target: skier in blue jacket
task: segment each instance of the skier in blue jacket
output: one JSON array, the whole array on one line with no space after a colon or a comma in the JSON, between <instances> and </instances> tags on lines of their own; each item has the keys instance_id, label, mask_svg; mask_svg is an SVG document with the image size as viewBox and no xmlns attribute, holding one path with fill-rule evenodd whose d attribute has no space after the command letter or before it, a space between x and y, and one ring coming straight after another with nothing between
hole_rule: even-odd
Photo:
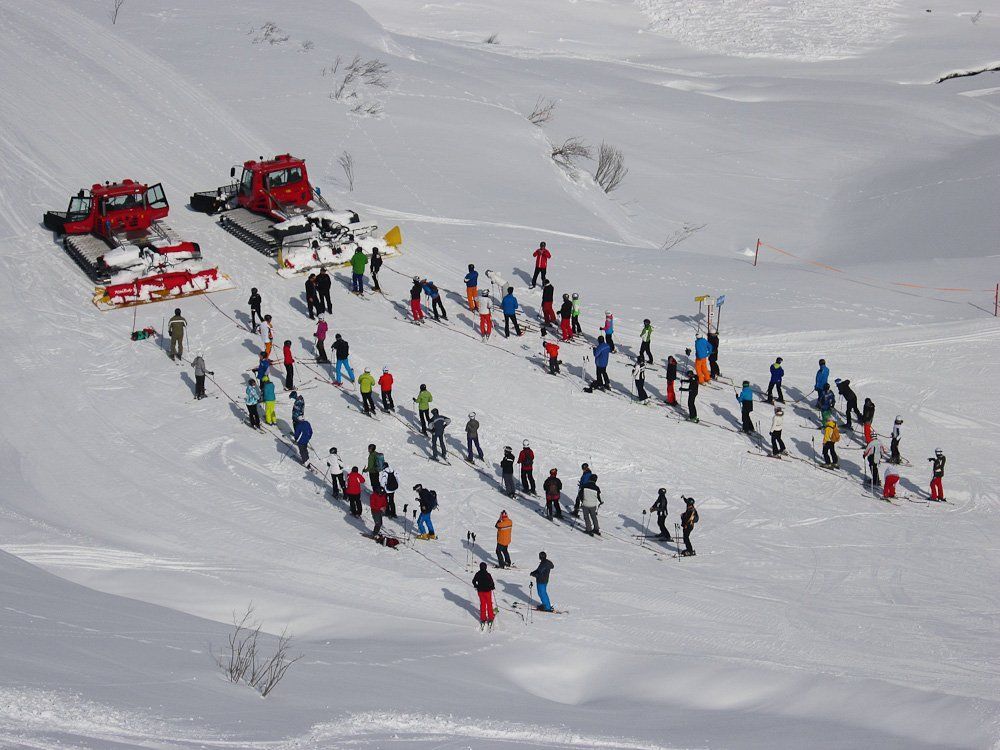
<instances>
[{"instance_id":1,"label":"skier in blue jacket","mask_svg":"<svg viewBox=\"0 0 1000 750\"><path fill-rule=\"evenodd\" d=\"M770 366L770 378L768 387L766 400L768 404L772 404L774 400L771 392L776 388L779 403L784 403L782 387L782 381L784 373L782 365L782 358L778 357L774 363Z\"/></svg>"},{"instance_id":2,"label":"skier in blue jacket","mask_svg":"<svg viewBox=\"0 0 1000 750\"><path fill-rule=\"evenodd\" d=\"M295 428L293 439L299 448L300 462L305 466L308 462L309 458L308 445L313 433L310 423L307 420L303 419L298 422Z\"/></svg>"},{"instance_id":3,"label":"skier in blue jacket","mask_svg":"<svg viewBox=\"0 0 1000 750\"><path fill-rule=\"evenodd\" d=\"M821 410L822 425L826 425L833 416L833 412L836 404L836 396L828 383L821 388L819 399L819 407Z\"/></svg>"},{"instance_id":4,"label":"skier in blue jacket","mask_svg":"<svg viewBox=\"0 0 1000 750\"><path fill-rule=\"evenodd\" d=\"M818 394L822 394L823 387L827 385L829 380L830 372L829 368L826 364L825 359L819 359L819 367L816 374L814 389ZM817 408L822 407L817 399Z\"/></svg>"},{"instance_id":5,"label":"skier in blue jacket","mask_svg":"<svg viewBox=\"0 0 1000 750\"><path fill-rule=\"evenodd\" d=\"M516 312L519 308L519 303L513 293L514 291L513 287L508 287L507 293L503 298L501 302L501 308L504 315L505 335L508 339L510 334L510 324L513 323L515 329L516 335L521 336L522 334L516 316Z\"/></svg>"},{"instance_id":6,"label":"skier in blue jacket","mask_svg":"<svg viewBox=\"0 0 1000 750\"><path fill-rule=\"evenodd\" d=\"M753 392L749 382L744 379L741 390L736 397L741 406L742 424L742 429L744 433L751 434L755 431L751 417L753 409Z\"/></svg>"},{"instance_id":7,"label":"skier in blue jacket","mask_svg":"<svg viewBox=\"0 0 1000 750\"><path fill-rule=\"evenodd\" d=\"M262 381L265 375L267 375L270 367L270 362L265 352L261 350L259 357L259 363L256 370L257 381Z\"/></svg>"},{"instance_id":8,"label":"skier in blue jacket","mask_svg":"<svg viewBox=\"0 0 1000 750\"><path fill-rule=\"evenodd\" d=\"M476 312L477 307L476 302L479 295L478 284L478 279L479 273L475 268L474 264L468 264L468 272L464 278L464 282L466 286L467 297L467 301L470 311Z\"/></svg>"},{"instance_id":9,"label":"skier in blue jacket","mask_svg":"<svg viewBox=\"0 0 1000 750\"><path fill-rule=\"evenodd\" d=\"M300 420L302 420L304 416L305 400L303 396L295 391L293 391L289 394L289 398L293 400L292 415L292 422L293 428L297 426Z\"/></svg>"},{"instance_id":10,"label":"skier in blue jacket","mask_svg":"<svg viewBox=\"0 0 1000 750\"><path fill-rule=\"evenodd\" d=\"M606 370L611 352L611 348L606 342L603 336L599 336L597 340L597 345L593 349L593 353L596 372L596 379L591 385L591 389L596 389L607 390L611 387Z\"/></svg>"},{"instance_id":11,"label":"skier in blue jacket","mask_svg":"<svg viewBox=\"0 0 1000 750\"><path fill-rule=\"evenodd\" d=\"M708 383L711 379L708 358L713 353L713 348L710 343L704 335L700 335L696 338L695 345L695 370L699 384L703 384Z\"/></svg>"}]
</instances>

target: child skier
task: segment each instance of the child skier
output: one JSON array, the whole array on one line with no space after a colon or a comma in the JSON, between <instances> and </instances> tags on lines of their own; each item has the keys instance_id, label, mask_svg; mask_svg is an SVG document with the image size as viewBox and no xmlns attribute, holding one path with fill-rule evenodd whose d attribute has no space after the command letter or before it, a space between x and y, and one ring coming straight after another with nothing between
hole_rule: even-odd
<instances>
[{"instance_id":1,"label":"child skier","mask_svg":"<svg viewBox=\"0 0 1000 750\"><path fill-rule=\"evenodd\" d=\"M544 329L541 331L543 350L548 359L548 372L552 375L559 375L559 347L556 341L546 340L546 332Z\"/></svg>"},{"instance_id":2,"label":"child skier","mask_svg":"<svg viewBox=\"0 0 1000 750\"><path fill-rule=\"evenodd\" d=\"M259 323L263 321L263 316L261 312L262 299L256 287L251 289L250 297L247 302L251 313L251 333L256 333L258 330Z\"/></svg>"},{"instance_id":3,"label":"child skier","mask_svg":"<svg viewBox=\"0 0 1000 750\"><path fill-rule=\"evenodd\" d=\"M605 311L605 322L600 329L605 341L609 347L611 353L616 353L616 348L613 340L614 328L614 317L610 311Z\"/></svg>"},{"instance_id":4,"label":"child skier","mask_svg":"<svg viewBox=\"0 0 1000 750\"><path fill-rule=\"evenodd\" d=\"M431 518L431 513L438 507L437 495L435 491L424 488L421 484L415 484L413 490L418 493L416 500L419 506L420 512L417 523L419 533L416 538L427 540L432 540L437 539L434 527Z\"/></svg>"},{"instance_id":5,"label":"child skier","mask_svg":"<svg viewBox=\"0 0 1000 750\"><path fill-rule=\"evenodd\" d=\"M783 408L779 406L775 408L771 425L770 432L772 451L772 455L779 457L781 454L786 453L786 448L782 438L783 422Z\"/></svg>"},{"instance_id":6,"label":"child skier","mask_svg":"<svg viewBox=\"0 0 1000 750\"><path fill-rule=\"evenodd\" d=\"M260 430L260 415L258 406L261 400L261 393L255 381L252 377L249 380L245 390L245 402L248 412L250 426L255 429Z\"/></svg>"},{"instance_id":7,"label":"child skier","mask_svg":"<svg viewBox=\"0 0 1000 750\"><path fill-rule=\"evenodd\" d=\"M824 425L823 438L823 451L824 465L826 468L839 469L839 460L835 448L835 444L840 440L840 434L835 420L831 419Z\"/></svg>"},{"instance_id":8,"label":"child skier","mask_svg":"<svg viewBox=\"0 0 1000 750\"><path fill-rule=\"evenodd\" d=\"M582 334L582 329L579 318L581 309L579 295L578 293L572 293L572 311L571 315L572 325L572 334Z\"/></svg>"},{"instance_id":9,"label":"child skier","mask_svg":"<svg viewBox=\"0 0 1000 750\"><path fill-rule=\"evenodd\" d=\"M902 426L904 421L900 415L896 415L891 433L890 450L890 455L889 462L893 464L897 464L901 463L902 459L899 449L899 445L901 440L901 434Z\"/></svg>"},{"instance_id":10,"label":"child skier","mask_svg":"<svg viewBox=\"0 0 1000 750\"><path fill-rule=\"evenodd\" d=\"M346 479L346 494L349 504L351 516L360 517L362 514L361 500L362 488L366 481L364 477L360 472L358 466L352 466L351 470Z\"/></svg>"},{"instance_id":11,"label":"child skier","mask_svg":"<svg viewBox=\"0 0 1000 750\"><path fill-rule=\"evenodd\" d=\"M694 556L696 553L690 541L690 536L694 527L699 521L699 515L695 506L695 502L694 498L686 497L682 496L687 507L681 516L681 523L685 550L679 553L682 556Z\"/></svg>"},{"instance_id":12,"label":"child skier","mask_svg":"<svg viewBox=\"0 0 1000 750\"><path fill-rule=\"evenodd\" d=\"M936 448L934 457L928 458L928 461L932 463L932 479L930 483L930 499L935 501L946 502L944 494L942 482L945 470L946 458L941 448Z\"/></svg>"},{"instance_id":13,"label":"child skier","mask_svg":"<svg viewBox=\"0 0 1000 750\"><path fill-rule=\"evenodd\" d=\"M636 392L636 399L641 402L647 401L649 397L645 389L645 363L641 352L633 364L632 371L632 376Z\"/></svg>"},{"instance_id":14,"label":"child skier","mask_svg":"<svg viewBox=\"0 0 1000 750\"><path fill-rule=\"evenodd\" d=\"M697 414L696 401L700 384L700 380L694 371L688 370L685 381L680 385L680 390L688 393L687 403L688 413L688 420L696 423L700 421Z\"/></svg>"}]
</instances>

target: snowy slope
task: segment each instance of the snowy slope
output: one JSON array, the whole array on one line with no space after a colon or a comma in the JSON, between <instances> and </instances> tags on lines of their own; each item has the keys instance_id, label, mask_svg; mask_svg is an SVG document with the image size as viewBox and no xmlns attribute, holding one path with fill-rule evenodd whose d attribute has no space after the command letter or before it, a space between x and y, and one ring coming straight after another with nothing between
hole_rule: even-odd
<instances>
[{"instance_id":1,"label":"snowy slope","mask_svg":"<svg viewBox=\"0 0 1000 750\"><path fill-rule=\"evenodd\" d=\"M17 747L79 746L460 747L997 747L997 407L992 395L1000 332L990 313L996 279L997 97L990 74L933 85L940 73L989 61L1000 17L987 11L975 22L954 2L933 10L902 2L854 35L871 3L820 45L806 11L789 37L763 13L766 34L739 46L709 2L690 4L680 32L648 12L652 2L437 3L429 7L389 0L304 2L281 14L270 3L126 5L112 27L102 6L37 0L0 7L0 157L0 311L10 364L0 377L10 405L2 427L0 742ZM394 418L364 419L352 391L338 391L298 368L318 449L333 445L359 465L372 441L397 468L404 490L417 481L439 490L438 541L391 553L361 538L360 527L274 437L247 431L234 403L258 345L240 324L253 285L300 357L312 353L299 282L277 278L269 261L184 206L189 193L223 184L232 163L286 150L303 157L330 200L404 232L406 253L382 272L387 298L353 299L336 283L331 327L350 340L355 368L392 366L404 422L421 381L452 420L450 450L457 452L465 413L477 411L491 473L504 445L532 440L541 477L553 465L569 486L583 460L602 475L604 539L538 517L535 499L500 497L494 480L454 459L449 467L425 460L425 440ZM460 304L465 264L503 271L532 315L541 297L525 289L531 251L542 238L553 248L556 292L580 291L588 334L613 309L622 353L636 352L642 318L653 319L657 360L691 346L698 293L725 294L722 371L766 385L768 363L783 355L793 401L809 389L818 356L878 404L877 426L886 433L895 413L906 416L904 491L918 500L929 478L925 458L939 445L949 454L948 505L884 504L865 495L858 447L845 437L840 477L797 461L769 461L731 427L739 412L729 387L704 391L699 406L710 427L679 423L658 407L630 406L625 356L611 364L619 397L582 393L589 350L564 346L565 378L540 372L537 335L481 344ZM190 368L170 363L156 341L130 342L134 312L98 313L86 282L38 221L84 184L123 177L163 182L173 207L169 223L235 279L240 290L183 301L191 351L202 350L222 392L193 403ZM515 521L513 556L522 569L496 576L502 601L527 598L527 567L541 548L555 561L552 596L570 614L524 622L506 610L492 635L478 633L463 539L476 531L475 559L492 560L492 523L504 507ZM230 614L253 602L271 634L290 627L305 658L266 701L220 678L208 649L224 639ZM679 561L633 543L658 486L668 487L675 522L682 492L699 498L698 558ZM381 57L393 70L381 118L360 118L330 97L334 58ZM620 145L632 170L620 190L606 197L584 172L567 174L548 159L549 143L573 136ZM416 328L398 318L413 273L431 276L445 291L452 325ZM811 458L814 414L804 400L787 413L785 439L796 456ZM540 130L523 118L540 95L560 99L554 120ZM756 269L747 254L757 238L839 272L765 250ZM161 328L167 305L139 307L135 325ZM349 193L336 160L347 149L358 163L355 189ZM687 223L707 226L670 251L659 246ZM782 37L794 46L760 56L759 39ZM288 41L254 43L270 20ZM892 285L892 281L973 290L965 293ZM291 406L279 392L279 415L287 425ZM822 14L821 1L788 6Z\"/></svg>"}]
</instances>

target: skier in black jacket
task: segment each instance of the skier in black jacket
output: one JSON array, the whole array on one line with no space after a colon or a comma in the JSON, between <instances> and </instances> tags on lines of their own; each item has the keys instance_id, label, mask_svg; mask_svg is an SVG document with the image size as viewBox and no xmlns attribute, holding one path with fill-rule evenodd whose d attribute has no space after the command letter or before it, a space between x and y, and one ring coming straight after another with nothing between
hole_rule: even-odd
<instances>
[{"instance_id":1,"label":"skier in black jacket","mask_svg":"<svg viewBox=\"0 0 1000 750\"><path fill-rule=\"evenodd\" d=\"M863 406L861 420L864 427L864 440L866 444L872 441L872 427L875 411L875 404L870 398L866 398Z\"/></svg>"},{"instance_id":2,"label":"skier in black jacket","mask_svg":"<svg viewBox=\"0 0 1000 750\"><path fill-rule=\"evenodd\" d=\"M308 316L311 320L315 318L315 315L325 311L320 304L315 274L310 274L305 283L305 294L308 311Z\"/></svg>"},{"instance_id":3,"label":"skier in black jacket","mask_svg":"<svg viewBox=\"0 0 1000 750\"><path fill-rule=\"evenodd\" d=\"M504 495L513 498L516 494L514 480L514 470L515 458L511 446L505 446L504 450L504 454L500 462Z\"/></svg>"},{"instance_id":4,"label":"skier in black jacket","mask_svg":"<svg viewBox=\"0 0 1000 750\"><path fill-rule=\"evenodd\" d=\"M849 378L843 380L838 378L835 383L838 392L845 402L844 413L847 421L845 427L848 430L853 430L852 421L852 414L859 422L863 422L862 415L858 408L858 397L851 387Z\"/></svg>"},{"instance_id":5,"label":"skier in black jacket","mask_svg":"<svg viewBox=\"0 0 1000 750\"><path fill-rule=\"evenodd\" d=\"M665 488L660 488L656 499L650 508L650 512L655 511L657 515L657 524L660 531L660 538L666 541L672 541L671 536L666 526L666 521L668 513L668 503Z\"/></svg>"},{"instance_id":6,"label":"skier in black jacket","mask_svg":"<svg viewBox=\"0 0 1000 750\"><path fill-rule=\"evenodd\" d=\"M321 268L316 277L316 288L319 299L320 312L333 313L332 306L331 293L332 279L325 268Z\"/></svg>"},{"instance_id":7,"label":"skier in black jacket","mask_svg":"<svg viewBox=\"0 0 1000 750\"><path fill-rule=\"evenodd\" d=\"M677 362L675 356L671 355L667 358L666 374L667 386L666 404L671 405L676 405L677 401L674 389L674 384L677 378Z\"/></svg>"},{"instance_id":8,"label":"skier in black jacket","mask_svg":"<svg viewBox=\"0 0 1000 750\"><path fill-rule=\"evenodd\" d=\"M257 288L252 288L248 303L251 313L251 333L258 333L258 323L263 321L263 315L261 311L262 299Z\"/></svg>"},{"instance_id":9,"label":"skier in black jacket","mask_svg":"<svg viewBox=\"0 0 1000 750\"><path fill-rule=\"evenodd\" d=\"M712 379L717 379L721 373L718 363L718 355L720 343L717 329L715 332L709 331L706 338L712 347L712 352L708 357L710 368L710 374Z\"/></svg>"},{"instance_id":10,"label":"skier in black jacket","mask_svg":"<svg viewBox=\"0 0 1000 750\"><path fill-rule=\"evenodd\" d=\"M694 498L686 497L682 496L686 504L686 508L681 517L681 522L685 547L684 551L680 552L680 556L694 556L696 553L690 541L690 535L695 525L699 520L698 512L694 505L695 501Z\"/></svg>"},{"instance_id":11,"label":"skier in black jacket","mask_svg":"<svg viewBox=\"0 0 1000 750\"><path fill-rule=\"evenodd\" d=\"M557 469L553 468L543 483L543 490L546 502L546 515L549 520L552 520L554 516L562 519L562 514L560 503L562 486L562 482L557 475Z\"/></svg>"},{"instance_id":12,"label":"skier in black jacket","mask_svg":"<svg viewBox=\"0 0 1000 750\"><path fill-rule=\"evenodd\" d=\"M680 387L680 391L687 391L688 395L687 403L689 415L687 420L695 422L700 422L697 415L696 400L699 388L699 382L696 374L692 370L688 370L685 379Z\"/></svg>"},{"instance_id":13,"label":"skier in black jacket","mask_svg":"<svg viewBox=\"0 0 1000 750\"><path fill-rule=\"evenodd\" d=\"M537 568L529 574L534 578L537 586L538 593L541 603L536 609L549 612L555 611L549 599L547 592L547 586L549 582L549 576L554 567L553 563L547 559L546 552L542 551L539 554L539 564Z\"/></svg>"},{"instance_id":14,"label":"skier in black jacket","mask_svg":"<svg viewBox=\"0 0 1000 750\"><path fill-rule=\"evenodd\" d=\"M494 620L493 595L495 588L494 580L489 572L487 563L483 562L479 565L479 570L473 578L472 583L478 594L480 605L480 618L481 624L488 624L491 626Z\"/></svg>"}]
</instances>

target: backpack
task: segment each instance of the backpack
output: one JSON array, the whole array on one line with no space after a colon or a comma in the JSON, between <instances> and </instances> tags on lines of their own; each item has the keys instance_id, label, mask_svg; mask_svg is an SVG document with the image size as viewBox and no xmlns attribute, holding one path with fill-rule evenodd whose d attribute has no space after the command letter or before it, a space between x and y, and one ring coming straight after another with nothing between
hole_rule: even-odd
<instances>
[{"instance_id":1,"label":"backpack","mask_svg":"<svg viewBox=\"0 0 1000 750\"><path fill-rule=\"evenodd\" d=\"M437 496L436 491L432 490L428 490L428 507L432 510L437 509L438 505Z\"/></svg>"},{"instance_id":2,"label":"backpack","mask_svg":"<svg viewBox=\"0 0 1000 750\"><path fill-rule=\"evenodd\" d=\"M375 457L375 463L376 471L380 471L384 468L385 464L384 456L381 452L376 452Z\"/></svg>"},{"instance_id":3,"label":"backpack","mask_svg":"<svg viewBox=\"0 0 1000 750\"><path fill-rule=\"evenodd\" d=\"M389 492L394 492L399 489L398 481L394 473L395 472L388 472L386 479L386 487L385 489Z\"/></svg>"},{"instance_id":4,"label":"backpack","mask_svg":"<svg viewBox=\"0 0 1000 750\"><path fill-rule=\"evenodd\" d=\"M835 422L831 433L831 442L836 443L840 441L841 435L837 424Z\"/></svg>"},{"instance_id":5,"label":"backpack","mask_svg":"<svg viewBox=\"0 0 1000 750\"><path fill-rule=\"evenodd\" d=\"M395 548L400 544L400 540L394 537L388 536L381 535L381 534L374 538L378 543L390 548Z\"/></svg>"}]
</instances>

